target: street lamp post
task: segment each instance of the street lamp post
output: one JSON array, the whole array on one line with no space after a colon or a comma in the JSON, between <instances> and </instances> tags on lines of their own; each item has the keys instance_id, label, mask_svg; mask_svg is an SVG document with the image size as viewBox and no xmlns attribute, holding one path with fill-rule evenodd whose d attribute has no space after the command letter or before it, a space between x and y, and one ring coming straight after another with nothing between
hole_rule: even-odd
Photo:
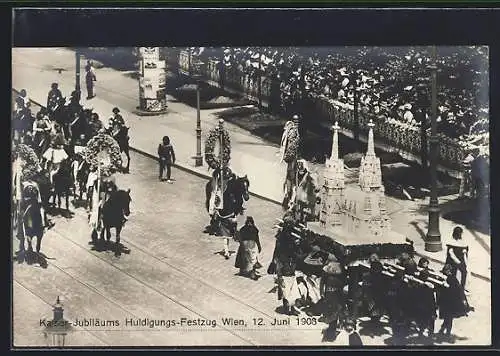
<instances>
[{"instance_id":1,"label":"street lamp post","mask_svg":"<svg viewBox=\"0 0 500 356\"><path fill-rule=\"evenodd\" d=\"M425 243L425 250L429 252L437 252L442 250L441 235L439 229L440 210L439 205L437 191L437 165L439 144L439 140L437 136L437 80L436 47L432 45L432 64L430 67L432 75L431 100L431 127L430 148L430 168L431 188L429 206L429 219L427 237Z\"/></svg>"},{"instance_id":2,"label":"street lamp post","mask_svg":"<svg viewBox=\"0 0 500 356\"><path fill-rule=\"evenodd\" d=\"M200 87L201 67L203 63L199 61L193 63L194 70L193 75L196 80L196 96L197 108L196 133L196 155L194 156L195 162L195 166L198 167L203 165L203 159L201 151L201 134L202 132L201 127L200 104Z\"/></svg>"},{"instance_id":3,"label":"street lamp post","mask_svg":"<svg viewBox=\"0 0 500 356\"><path fill-rule=\"evenodd\" d=\"M65 345L67 335L72 329L70 322L64 319L64 309L61 303L58 295L56 303L53 307L53 319L47 322L47 325L44 329L43 333L47 343L51 347L64 347Z\"/></svg>"},{"instance_id":4,"label":"street lamp post","mask_svg":"<svg viewBox=\"0 0 500 356\"><path fill-rule=\"evenodd\" d=\"M75 91L76 91L78 96L80 97L81 88L80 85L80 72L81 68L80 61L80 53L78 49L75 52L76 67L75 74Z\"/></svg>"}]
</instances>

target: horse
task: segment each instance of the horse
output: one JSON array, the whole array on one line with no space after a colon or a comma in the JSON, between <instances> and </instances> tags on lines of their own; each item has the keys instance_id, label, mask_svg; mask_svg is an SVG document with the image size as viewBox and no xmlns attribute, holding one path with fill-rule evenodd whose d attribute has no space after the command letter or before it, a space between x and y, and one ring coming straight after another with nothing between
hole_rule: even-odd
<instances>
[{"instance_id":1,"label":"horse","mask_svg":"<svg viewBox=\"0 0 500 356\"><path fill-rule=\"evenodd\" d=\"M125 217L130 215L130 203L132 200L130 196L130 189L126 190L119 190L112 193L108 199L104 203L101 209L102 223L103 227L100 234L100 239L104 241L104 233L106 233L106 239L108 243L111 238L111 228L116 228L116 235L115 254L117 257L120 253L121 246L120 241L120 234L124 225L126 220ZM97 233L95 230L92 234L92 239L94 243L97 242Z\"/></svg>"},{"instance_id":2,"label":"horse","mask_svg":"<svg viewBox=\"0 0 500 356\"><path fill-rule=\"evenodd\" d=\"M30 179L37 184L39 190L43 208L47 212L50 206L49 202L52 195L52 185L50 181L49 174L47 171L42 169ZM47 218L46 221L48 223Z\"/></svg>"},{"instance_id":3,"label":"horse","mask_svg":"<svg viewBox=\"0 0 500 356\"><path fill-rule=\"evenodd\" d=\"M69 198L71 194L71 189L73 188L74 184L72 176L71 162L69 159L65 159L60 163L59 168L53 177L53 188L54 188L52 196L53 200L53 204L55 205L55 201L57 196L58 203L57 205L60 210L61 207L61 199L64 195L66 204L66 209L69 213Z\"/></svg>"},{"instance_id":4,"label":"horse","mask_svg":"<svg viewBox=\"0 0 500 356\"><path fill-rule=\"evenodd\" d=\"M13 124L14 140L19 141L17 142L22 142L22 140L28 132L30 132L33 126L33 123L35 120L29 108L24 109L26 110L22 110L17 113L14 113L13 118Z\"/></svg>"},{"instance_id":5,"label":"horse","mask_svg":"<svg viewBox=\"0 0 500 356\"><path fill-rule=\"evenodd\" d=\"M129 128L124 126L121 126L119 130L119 131L112 135L112 136L117 142L120 148L120 153L124 152L127 158L127 164L123 171L125 173L129 173L130 159L130 155L129 136L128 134Z\"/></svg>"},{"instance_id":6,"label":"horse","mask_svg":"<svg viewBox=\"0 0 500 356\"><path fill-rule=\"evenodd\" d=\"M223 210L236 215L242 215L245 210L243 206L244 202L249 200L249 189L250 183L247 175L240 177L236 176L232 179L228 180L225 192L224 193ZM213 185L215 182L212 177L206 184L205 188L206 198L205 206L207 211L209 211L209 208L211 195L214 189Z\"/></svg>"},{"instance_id":7,"label":"horse","mask_svg":"<svg viewBox=\"0 0 500 356\"><path fill-rule=\"evenodd\" d=\"M89 174L90 174L90 165L87 161L83 161L80 168L77 172L76 177L74 177L74 179L78 184L78 200L82 200L83 196L83 192L87 193L86 194L86 200L88 201L91 195L86 186ZM74 193L76 198L77 193L76 188Z\"/></svg>"},{"instance_id":8,"label":"horse","mask_svg":"<svg viewBox=\"0 0 500 356\"><path fill-rule=\"evenodd\" d=\"M36 248L36 252L39 253L41 248L41 242L44 231L44 217L42 213L42 205L38 200L38 189L32 184L28 184L23 190L23 198L20 207L20 214L18 222L18 229L20 242L19 251L25 251L25 238L28 242L28 251L33 252L32 241L33 237L37 237Z\"/></svg>"}]
</instances>

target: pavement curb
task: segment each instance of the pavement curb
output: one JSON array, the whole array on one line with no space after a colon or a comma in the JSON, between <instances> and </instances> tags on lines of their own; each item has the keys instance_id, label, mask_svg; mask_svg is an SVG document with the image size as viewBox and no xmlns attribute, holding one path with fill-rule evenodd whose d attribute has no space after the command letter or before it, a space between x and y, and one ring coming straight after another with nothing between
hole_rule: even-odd
<instances>
[{"instance_id":1,"label":"pavement curb","mask_svg":"<svg viewBox=\"0 0 500 356\"><path fill-rule=\"evenodd\" d=\"M202 178L209 179L212 177L210 174L206 174L201 172L186 164L175 163L173 166L179 169L188 173L193 174L197 176ZM281 206L281 203L271 198L256 193L249 190L249 194L255 197ZM135 152L145 156L153 159L156 161L158 158L154 155L139 149L135 148L131 146L130 149Z\"/></svg>"},{"instance_id":2,"label":"pavement curb","mask_svg":"<svg viewBox=\"0 0 500 356\"><path fill-rule=\"evenodd\" d=\"M181 164L177 163L172 166L178 169L205 179L210 179L211 175L203 173L186 164ZM433 262L444 266L444 261L425 253L421 253L415 250L415 255L420 257L424 257ZM268 202L278 205L282 203L273 199L259 194L251 191L249 191L250 195ZM130 146L130 149L135 152L152 159L157 160L156 156L145 151ZM479 273L474 272L470 270L469 273L473 276L487 282L491 282L491 278ZM36 105L41 107L45 107L45 106L30 98L29 100ZM19 95L19 91L13 88L11 89Z\"/></svg>"}]
</instances>

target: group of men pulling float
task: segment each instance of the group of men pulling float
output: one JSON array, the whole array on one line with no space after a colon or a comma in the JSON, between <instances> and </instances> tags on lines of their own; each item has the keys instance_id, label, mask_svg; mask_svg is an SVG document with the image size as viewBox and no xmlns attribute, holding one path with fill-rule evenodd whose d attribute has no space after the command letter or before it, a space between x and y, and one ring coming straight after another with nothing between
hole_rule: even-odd
<instances>
[{"instance_id":1,"label":"group of men pulling float","mask_svg":"<svg viewBox=\"0 0 500 356\"><path fill-rule=\"evenodd\" d=\"M39 111L34 118L31 112L31 104L26 92L22 90L16 99L13 116L14 128L14 163L14 174L13 185L15 209L15 223L21 251L25 250L24 241L28 239L28 251L32 250L31 238L37 237L36 251L40 252L41 240L45 229L54 226L47 216L51 196L54 204L57 196L59 208L61 195L66 197L66 209L69 210L68 201L71 194L77 195L77 184L80 191L80 198L85 191L90 223L93 229L100 232L102 228L101 210L105 203L117 189L113 174L119 170L128 171L129 159L126 169L122 167L121 152L125 150L128 158L128 130L118 108L113 108L113 115L104 126L97 113L93 113L91 109L84 109L80 104L79 92L73 91L68 101L63 97L57 83L53 83L47 97L47 106Z\"/></svg>"}]
</instances>

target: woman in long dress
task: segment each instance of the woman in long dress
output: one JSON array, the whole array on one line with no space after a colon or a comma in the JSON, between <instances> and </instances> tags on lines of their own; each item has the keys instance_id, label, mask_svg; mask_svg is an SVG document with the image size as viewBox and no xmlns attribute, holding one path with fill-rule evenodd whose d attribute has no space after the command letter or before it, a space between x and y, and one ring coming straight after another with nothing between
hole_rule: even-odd
<instances>
[{"instance_id":1,"label":"woman in long dress","mask_svg":"<svg viewBox=\"0 0 500 356\"><path fill-rule=\"evenodd\" d=\"M249 216L246 219L245 225L239 230L239 236L240 246L239 246L235 262L235 267L240 269L240 275L256 280L260 277L256 274L256 268L258 255L261 251L261 246L259 238L259 230L256 228L253 217Z\"/></svg>"},{"instance_id":2,"label":"woman in long dress","mask_svg":"<svg viewBox=\"0 0 500 356\"><path fill-rule=\"evenodd\" d=\"M275 271L277 276L278 292L278 300L282 300L285 314L292 315L300 315L295 306L296 299L300 298L300 293L297 282L296 273L298 246L292 234L294 223L293 217L287 213L283 219L284 222L283 227L278 233L276 237L276 243L273 257L273 261L275 265Z\"/></svg>"},{"instance_id":3,"label":"woman in long dress","mask_svg":"<svg viewBox=\"0 0 500 356\"><path fill-rule=\"evenodd\" d=\"M450 264L446 264L442 271L447 277L446 281L448 287L439 288L437 295L437 301L439 309L439 316L443 321L438 334L442 336L450 337L453 324L453 319L467 316L469 311L474 309L469 307L463 288L453 272L454 272L453 268Z\"/></svg>"}]
</instances>

